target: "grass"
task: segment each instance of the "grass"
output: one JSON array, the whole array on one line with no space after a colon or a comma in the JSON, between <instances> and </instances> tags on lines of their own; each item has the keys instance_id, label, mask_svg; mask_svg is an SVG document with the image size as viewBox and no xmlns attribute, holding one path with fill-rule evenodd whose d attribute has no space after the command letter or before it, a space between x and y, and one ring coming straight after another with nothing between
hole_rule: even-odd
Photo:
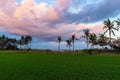
<instances>
[{"instance_id":1,"label":"grass","mask_svg":"<svg viewBox=\"0 0 120 80\"><path fill-rule=\"evenodd\" d=\"M36 54L39 52L30 52L32 53L26 52L6 52L2 51L4 52L0 52L0 80L119 80L120 78L119 73L120 75L120 56L114 55L107 55L103 56L95 55L84 55L66 54L44 54L44 52L40 53L42 54Z\"/></svg>"}]
</instances>

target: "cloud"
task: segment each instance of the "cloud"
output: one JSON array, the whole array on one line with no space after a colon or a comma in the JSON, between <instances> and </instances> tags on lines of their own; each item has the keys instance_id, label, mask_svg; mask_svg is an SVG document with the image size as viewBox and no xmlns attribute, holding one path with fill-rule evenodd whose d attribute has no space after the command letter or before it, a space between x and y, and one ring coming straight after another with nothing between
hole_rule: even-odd
<instances>
[{"instance_id":1,"label":"cloud","mask_svg":"<svg viewBox=\"0 0 120 80\"><path fill-rule=\"evenodd\" d=\"M35 2L35 0L22 0L22 2L18 4L17 2L16 4L16 0L10 0L12 1L6 0L0 0L0 28L4 29L4 31L5 31L12 34L24 35L29 34L43 40L51 41L56 40L57 36L63 36L64 40L70 37L74 33L76 33L78 38L82 35L82 30L87 27L89 27L91 31L91 32L95 32L97 33L102 31L102 23L97 23L97 21L99 21L109 17L113 17L118 14L120 13L119 6L120 1L118 0L111 1L107 0L100 0L96 2L88 3L87 1L83 0L52 0L55 1L55 4L49 5L46 0L45 2L44 0L43 1L39 3ZM75 10L77 10L76 13L71 13L73 12L72 8ZM107 5L109 1L109 8ZM79 6L80 3L83 6ZM90 23L93 22L95 23ZM98 28L99 26L99 30Z\"/></svg>"},{"instance_id":2,"label":"cloud","mask_svg":"<svg viewBox=\"0 0 120 80\"><path fill-rule=\"evenodd\" d=\"M63 11L64 10L66 10L69 6L70 0L56 0L56 2L58 6L59 9Z\"/></svg>"},{"instance_id":3,"label":"cloud","mask_svg":"<svg viewBox=\"0 0 120 80\"><path fill-rule=\"evenodd\" d=\"M120 0L113 0L115 1L111 0L99 0L96 2L94 2L84 5L83 6L78 8L80 11L76 14L72 14L68 12L64 18L64 21L71 22L69 23L74 22L79 22L77 23L81 22L86 23L90 23L99 21L103 20L107 18L111 18L110 17L112 18L120 14L120 8L119 10L120 4L119 6Z\"/></svg>"}]
</instances>

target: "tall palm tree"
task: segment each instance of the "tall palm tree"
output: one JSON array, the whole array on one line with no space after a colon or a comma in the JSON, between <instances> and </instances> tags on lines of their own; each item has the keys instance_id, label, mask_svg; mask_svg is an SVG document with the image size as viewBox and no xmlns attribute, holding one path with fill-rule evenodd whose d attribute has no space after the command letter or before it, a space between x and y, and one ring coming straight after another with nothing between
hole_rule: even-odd
<instances>
[{"instance_id":1,"label":"tall palm tree","mask_svg":"<svg viewBox=\"0 0 120 80\"><path fill-rule=\"evenodd\" d=\"M84 34L84 38L86 38L87 48L88 49L89 42L89 38L90 30L87 28L83 30Z\"/></svg>"},{"instance_id":2,"label":"tall palm tree","mask_svg":"<svg viewBox=\"0 0 120 80\"><path fill-rule=\"evenodd\" d=\"M58 36L58 43L59 43L58 47L58 51L60 51L60 45L62 38L61 40L61 36Z\"/></svg>"},{"instance_id":3,"label":"tall palm tree","mask_svg":"<svg viewBox=\"0 0 120 80\"><path fill-rule=\"evenodd\" d=\"M111 45L111 38L112 34L115 36L114 30L117 30L118 32L118 29L114 27L114 21L110 21L110 19L109 19L105 21L104 20L104 25L103 29L106 29L104 33L105 35L108 31L109 32L110 42Z\"/></svg>"},{"instance_id":4,"label":"tall palm tree","mask_svg":"<svg viewBox=\"0 0 120 80\"><path fill-rule=\"evenodd\" d=\"M70 50L71 45L72 47L71 41L72 40L68 39L66 40L67 44L68 48L69 46L69 52Z\"/></svg>"},{"instance_id":5,"label":"tall palm tree","mask_svg":"<svg viewBox=\"0 0 120 80\"><path fill-rule=\"evenodd\" d=\"M97 35L94 33L90 33L89 38L89 43L91 43L91 45L93 48L95 44L96 46L97 42Z\"/></svg>"},{"instance_id":6,"label":"tall palm tree","mask_svg":"<svg viewBox=\"0 0 120 80\"><path fill-rule=\"evenodd\" d=\"M72 38L73 48L73 53L74 51L74 44L76 37L75 33L74 35L73 33L71 40Z\"/></svg>"}]
</instances>

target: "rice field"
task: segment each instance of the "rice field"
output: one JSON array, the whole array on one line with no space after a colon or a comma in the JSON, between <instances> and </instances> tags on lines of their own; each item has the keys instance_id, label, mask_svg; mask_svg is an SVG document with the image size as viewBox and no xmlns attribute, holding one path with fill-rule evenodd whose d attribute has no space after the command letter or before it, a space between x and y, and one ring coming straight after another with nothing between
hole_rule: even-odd
<instances>
[{"instance_id":1,"label":"rice field","mask_svg":"<svg viewBox=\"0 0 120 80\"><path fill-rule=\"evenodd\" d=\"M53 54L51 53L49 54L45 52L40 53L36 52L7 52L3 51L5 52L0 52L0 80L120 80L120 56L118 55L85 55L67 54Z\"/></svg>"}]
</instances>

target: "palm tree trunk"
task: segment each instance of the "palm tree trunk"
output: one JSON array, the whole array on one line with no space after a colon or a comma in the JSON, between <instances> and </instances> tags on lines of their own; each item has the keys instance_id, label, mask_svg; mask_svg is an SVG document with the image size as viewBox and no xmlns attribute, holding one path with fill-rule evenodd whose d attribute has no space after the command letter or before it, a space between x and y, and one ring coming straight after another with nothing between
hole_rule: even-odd
<instances>
[{"instance_id":1,"label":"palm tree trunk","mask_svg":"<svg viewBox=\"0 0 120 80\"><path fill-rule=\"evenodd\" d=\"M73 41L73 53L74 51L74 39Z\"/></svg>"},{"instance_id":2,"label":"palm tree trunk","mask_svg":"<svg viewBox=\"0 0 120 80\"><path fill-rule=\"evenodd\" d=\"M58 50L59 52L60 50L60 43L59 41Z\"/></svg>"},{"instance_id":3,"label":"palm tree trunk","mask_svg":"<svg viewBox=\"0 0 120 80\"><path fill-rule=\"evenodd\" d=\"M88 41L88 37L87 40L87 50L88 48L88 44L89 46Z\"/></svg>"},{"instance_id":4,"label":"palm tree trunk","mask_svg":"<svg viewBox=\"0 0 120 80\"><path fill-rule=\"evenodd\" d=\"M110 46L112 51L111 41L112 43L111 38L111 30L110 32Z\"/></svg>"},{"instance_id":5,"label":"palm tree trunk","mask_svg":"<svg viewBox=\"0 0 120 80\"><path fill-rule=\"evenodd\" d=\"M70 44L69 46L69 53L70 51Z\"/></svg>"}]
</instances>

